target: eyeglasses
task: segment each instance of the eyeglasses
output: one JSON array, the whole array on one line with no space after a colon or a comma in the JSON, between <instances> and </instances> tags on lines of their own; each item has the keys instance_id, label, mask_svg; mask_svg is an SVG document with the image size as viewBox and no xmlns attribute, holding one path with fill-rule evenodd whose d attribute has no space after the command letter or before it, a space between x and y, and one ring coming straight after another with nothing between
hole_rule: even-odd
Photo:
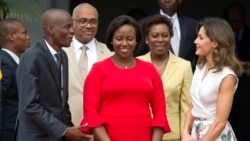
<instances>
[{"instance_id":1,"label":"eyeglasses","mask_svg":"<svg viewBox=\"0 0 250 141\"><path fill-rule=\"evenodd\" d=\"M98 22L98 20L96 19L91 19L82 18L78 19L72 19L77 22L78 22L80 26L87 26L85 25L90 24L92 26L97 26Z\"/></svg>"}]
</instances>

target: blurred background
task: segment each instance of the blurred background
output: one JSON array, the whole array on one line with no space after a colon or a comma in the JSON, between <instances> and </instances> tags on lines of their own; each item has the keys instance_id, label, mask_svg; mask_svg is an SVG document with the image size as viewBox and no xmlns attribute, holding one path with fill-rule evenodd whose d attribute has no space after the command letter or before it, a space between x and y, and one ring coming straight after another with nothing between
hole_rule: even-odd
<instances>
[{"instance_id":1,"label":"blurred background","mask_svg":"<svg viewBox=\"0 0 250 141\"><path fill-rule=\"evenodd\" d=\"M159 8L156 0L110 0L106 1L102 0L4 0L9 2L10 1L16 1L23 2L27 3L21 8L25 8L31 10L29 13L38 11L43 10L43 11L50 8L61 8L66 10L72 13L72 9L78 4L83 2L87 2L93 4L97 9L99 13L99 27L97 36L97 40L104 41L106 29L110 21L115 17L122 14L127 14L130 10L135 9L139 9L143 11L145 15L150 15L158 12ZM241 2L245 5L248 15L248 25L250 22L250 9L246 8L250 6L250 1L246 0L222 0L224 1L218 0L183 0L179 13L188 16L197 20L207 16L213 16L222 17L223 11L229 4L236 1ZM24 21L28 29L28 31L31 36L31 42L32 44L42 37L41 29L39 24L40 18L40 13L37 13L35 20L29 20L25 19ZM0 6L0 15L1 13L1 4ZM33 1L36 1L35 6ZM3 0L1 0L0 0L0 4ZM9 14L7 17L11 17Z\"/></svg>"}]
</instances>

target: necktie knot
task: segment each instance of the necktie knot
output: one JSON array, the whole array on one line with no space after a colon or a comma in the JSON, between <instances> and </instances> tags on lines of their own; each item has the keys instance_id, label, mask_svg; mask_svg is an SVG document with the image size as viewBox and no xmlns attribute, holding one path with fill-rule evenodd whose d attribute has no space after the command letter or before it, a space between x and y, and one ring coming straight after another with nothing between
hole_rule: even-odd
<instances>
[{"instance_id":1,"label":"necktie knot","mask_svg":"<svg viewBox=\"0 0 250 141\"><path fill-rule=\"evenodd\" d=\"M85 51L89 48L88 47L84 45L80 48L82 49L82 53L87 52Z\"/></svg>"}]
</instances>

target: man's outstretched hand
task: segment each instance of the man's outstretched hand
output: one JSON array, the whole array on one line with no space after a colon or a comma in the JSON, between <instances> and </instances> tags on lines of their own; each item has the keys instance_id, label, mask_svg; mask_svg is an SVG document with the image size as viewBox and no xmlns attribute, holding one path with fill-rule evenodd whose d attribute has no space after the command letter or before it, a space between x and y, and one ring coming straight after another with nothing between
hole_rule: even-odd
<instances>
[{"instance_id":1,"label":"man's outstretched hand","mask_svg":"<svg viewBox=\"0 0 250 141\"><path fill-rule=\"evenodd\" d=\"M81 129L87 127L87 124L84 125L72 127L67 128L66 132L64 136L72 141L89 141L93 140L93 136L91 135L85 134L81 132Z\"/></svg>"}]
</instances>

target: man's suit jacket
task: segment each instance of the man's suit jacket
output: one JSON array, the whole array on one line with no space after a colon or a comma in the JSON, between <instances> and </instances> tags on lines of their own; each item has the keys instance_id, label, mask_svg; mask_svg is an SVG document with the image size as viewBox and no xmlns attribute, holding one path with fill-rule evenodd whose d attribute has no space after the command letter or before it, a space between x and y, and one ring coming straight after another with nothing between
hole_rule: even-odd
<instances>
[{"instance_id":1,"label":"man's suit jacket","mask_svg":"<svg viewBox=\"0 0 250 141\"><path fill-rule=\"evenodd\" d=\"M72 126L71 117L68 104L67 102L68 98L68 61L66 53L62 50L60 51L62 56L63 72L63 93L61 96L61 92L60 81L58 76L59 71L57 67L56 63L45 42L43 38L33 46L26 50L24 54L21 56L20 63L17 70L17 82L19 97L19 108L17 128L17 132L16 141L62 141L62 136L68 126Z\"/></svg>"},{"instance_id":2,"label":"man's suit jacket","mask_svg":"<svg viewBox=\"0 0 250 141\"><path fill-rule=\"evenodd\" d=\"M180 140L181 134L182 129L183 129L185 117L187 111L191 103L190 95L189 91L193 75L190 62L183 59L175 56L169 51L169 59L167 65L167 66L161 77L162 78L165 96L166 104L166 115L168 119L171 128L171 132L169 133L164 134L163 140ZM148 62L152 63L151 59L150 52L142 56L139 56L138 58Z\"/></svg>"},{"instance_id":3,"label":"man's suit jacket","mask_svg":"<svg viewBox=\"0 0 250 141\"><path fill-rule=\"evenodd\" d=\"M63 48L67 54L69 62L69 103L70 109L72 116L72 121L75 125L79 125L81 121L83 118L83 90L84 80L87 74L84 74L82 75L78 66L78 64L76 60L76 56L74 50L73 44L70 44L72 45L68 48ZM106 46L106 45L100 42L95 39L96 44L97 56L97 60L99 61L112 55L113 54Z\"/></svg>"},{"instance_id":4,"label":"man's suit jacket","mask_svg":"<svg viewBox=\"0 0 250 141\"><path fill-rule=\"evenodd\" d=\"M178 20L179 20L181 37L180 42L179 57L183 58L190 61L192 66L193 71L194 71L196 64L197 56L195 55L196 47L194 43L194 41L196 38L197 37L196 30L197 21L185 16L177 14ZM144 42L141 48L140 47L137 53L135 53L135 56L139 56L144 54L148 52L150 50ZM139 24L142 29L142 27L145 21L148 17L146 17L139 21ZM170 47L171 52L173 52L172 48ZM159 12L158 14L160 14Z\"/></svg>"},{"instance_id":5,"label":"man's suit jacket","mask_svg":"<svg viewBox=\"0 0 250 141\"><path fill-rule=\"evenodd\" d=\"M237 89L234 96L234 99L231 111L229 118L229 122L230 122L234 130L236 136L239 141L242 141L249 140L250 123L248 122L244 122L250 119L250 112L246 111L245 109L250 106L250 86L249 88L250 80L250 76L244 73L239 78L238 88ZM243 61L247 62L246 61L250 62L250 27L246 26L241 36L240 42L237 51L237 55L239 59L239 60Z\"/></svg>"},{"instance_id":6,"label":"man's suit jacket","mask_svg":"<svg viewBox=\"0 0 250 141\"><path fill-rule=\"evenodd\" d=\"M237 56L238 56L240 60L245 61L250 61L250 40L249 42L250 36L250 28L249 26L245 26L245 27L242 34L240 41L240 43Z\"/></svg>"},{"instance_id":7,"label":"man's suit jacket","mask_svg":"<svg viewBox=\"0 0 250 141\"><path fill-rule=\"evenodd\" d=\"M18 65L10 55L5 51L0 49L1 64L1 68L3 76L2 80L1 81L1 116L0 125L1 125L0 129L1 131L0 139L5 140L10 140L11 137L6 136L1 132L5 131L13 131L14 134L15 125L18 111L18 93L16 81L16 70Z\"/></svg>"}]
</instances>

